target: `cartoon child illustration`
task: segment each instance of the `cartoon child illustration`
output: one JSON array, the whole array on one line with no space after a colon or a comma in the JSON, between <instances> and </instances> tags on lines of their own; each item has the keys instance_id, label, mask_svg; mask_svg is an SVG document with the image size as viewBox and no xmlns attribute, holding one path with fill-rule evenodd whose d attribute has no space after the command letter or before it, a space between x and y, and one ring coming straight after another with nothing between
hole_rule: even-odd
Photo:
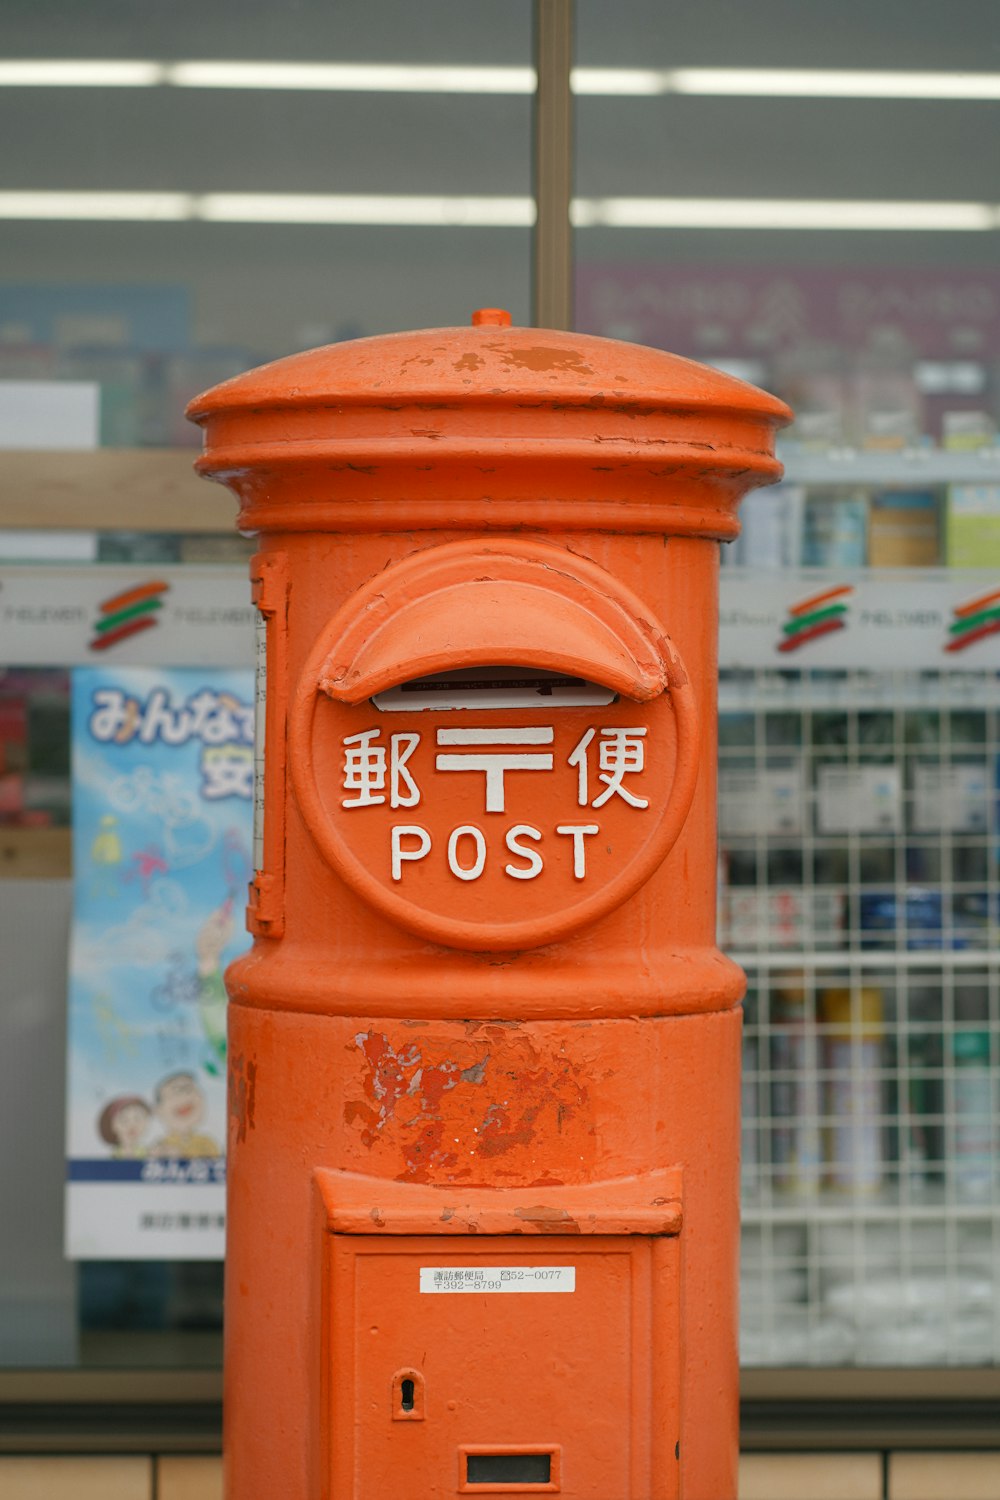
<instances>
[{"instance_id":1,"label":"cartoon child illustration","mask_svg":"<svg viewBox=\"0 0 1000 1500\"><path fill-rule=\"evenodd\" d=\"M146 1156L147 1148L142 1144L152 1118L152 1112L147 1102L138 1096L120 1096L108 1102L99 1116L97 1128L102 1138L112 1149L112 1156L118 1159L140 1158Z\"/></svg>"},{"instance_id":2,"label":"cartoon child illustration","mask_svg":"<svg viewBox=\"0 0 1000 1500\"><path fill-rule=\"evenodd\" d=\"M205 1098L193 1074L186 1071L169 1074L160 1081L155 1090L155 1112L165 1131L164 1135L152 1148L152 1155L181 1158L221 1156L221 1149L213 1138L196 1130L205 1115Z\"/></svg>"},{"instance_id":3,"label":"cartoon child illustration","mask_svg":"<svg viewBox=\"0 0 1000 1500\"><path fill-rule=\"evenodd\" d=\"M103 815L100 820L99 831L93 840L91 847L91 859L94 864L105 866L118 866L123 859L121 840L117 830L117 818L112 815Z\"/></svg>"}]
</instances>

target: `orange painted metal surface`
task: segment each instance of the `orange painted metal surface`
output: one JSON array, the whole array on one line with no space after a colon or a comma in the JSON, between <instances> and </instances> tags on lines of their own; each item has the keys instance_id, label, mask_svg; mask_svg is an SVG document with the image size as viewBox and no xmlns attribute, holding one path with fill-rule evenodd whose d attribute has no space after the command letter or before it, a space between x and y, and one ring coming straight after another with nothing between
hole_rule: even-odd
<instances>
[{"instance_id":1,"label":"orange painted metal surface","mask_svg":"<svg viewBox=\"0 0 1000 1500\"><path fill-rule=\"evenodd\" d=\"M772 439L788 414L780 402L728 377L657 351L583 336L511 327L501 310L482 309L470 327L375 338L294 356L226 383L191 405L206 434L200 470L237 491L242 528L261 533L252 579L260 617L260 725L266 739L249 916L255 947L230 970L230 1108L226 1334L226 1479L228 1500L375 1500L532 1493L592 1500L732 1500L736 1491L739 1034L743 975L714 947L717 542L735 536L740 495L779 476Z\"/></svg>"}]
</instances>

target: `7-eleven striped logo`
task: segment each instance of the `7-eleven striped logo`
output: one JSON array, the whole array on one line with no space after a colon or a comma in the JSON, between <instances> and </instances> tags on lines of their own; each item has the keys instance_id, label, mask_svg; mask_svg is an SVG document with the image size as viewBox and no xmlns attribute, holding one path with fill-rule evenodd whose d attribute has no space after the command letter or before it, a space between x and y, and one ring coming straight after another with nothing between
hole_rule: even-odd
<instances>
[{"instance_id":1,"label":"7-eleven striped logo","mask_svg":"<svg viewBox=\"0 0 1000 1500\"><path fill-rule=\"evenodd\" d=\"M842 585L827 589L789 607L787 621L782 626L782 638L776 647L779 652L788 653L799 649L808 643L836 631L846 628L850 597L854 591L854 585Z\"/></svg>"},{"instance_id":2,"label":"7-eleven striped logo","mask_svg":"<svg viewBox=\"0 0 1000 1500\"><path fill-rule=\"evenodd\" d=\"M952 608L954 619L948 628L950 638L944 647L945 652L953 653L963 650L975 642L1000 631L1000 589L996 589Z\"/></svg>"},{"instance_id":3,"label":"7-eleven striped logo","mask_svg":"<svg viewBox=\"0 0 1000 1500\"><path fill-rule=\"evenodd\" d=\"M154 627L158 622L156 617L163 605L163 597L169 589L169 584L158 579L122 592L106 600L99 605L100 615L94 626L94 636L88 644L91 651L103 651L126 639Z\"/></svg>"}]
</instances>

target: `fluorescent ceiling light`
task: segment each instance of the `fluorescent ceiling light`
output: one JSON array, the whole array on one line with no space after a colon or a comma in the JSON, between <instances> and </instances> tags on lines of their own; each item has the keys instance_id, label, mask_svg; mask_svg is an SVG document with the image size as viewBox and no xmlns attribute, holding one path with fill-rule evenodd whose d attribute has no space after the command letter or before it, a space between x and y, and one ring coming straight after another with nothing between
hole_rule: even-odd
<instances>
[{"instance_id":1,"label":"fluorescent ceiling light","mask_svg":"<svg viewBox=\"0 0 1000 1500\"><path fill-rule=\"evenodd\" d=\"M529 196L471 195L280 194L143 192L11 192L0 192L0 219L157 222L190 220L216 223L526 228L535 222L535 203ZM1000 205L981 203L659 198L608 198L575 198L571 210L574 227L808 230L935 231L984 231L1000 229Z\"/></svg>"},{"instance_id":2,"label":"fluorescent ceiling light","mask_svg":"<svg viewBox=\"0 0 1000 1500\"><path fill-rule=\"evenodd\" d=\"M195 200L193 217L215 222L482 227L532 227L536 207L530 197L426 195L252 194L221 193L205 195Z\"/></svg>"},{"instance_id":3,"label":"fluorescent ceiling light","mask_svg":"<svg viewBox=\"0 0 1000 1500\"><path fill-rule=\"evenodd\" d=\"M165 68L164 82L177 87L387 92L530 94L535 88L535 72L529 67L444 66L214 61L177 62Z\"/></svg>"},{"instance_id":4,"label":"fluorescent ceiling light","mask_svg":"<svg viewBox=\"0 0 1000 1500\"><path fill-rule=\"evenodd\" d=\"M530 227L535 221L535 204L529 196L274 194L217 193L213 194L126 192L13 192L0 192L0 220L162 221L198 220L218 223L437 226L466 227Z\"/></svg>"},{"instance_id":5,"label":"fluorescent ceiling light","mask_svg":"<svg viewBox=\"0 0 1000 1500\"><path fill-rule=\"evenodd\" d=\"M151 221L183 220L191 217L192 195L183 193L129 192L78 192L0 191L0 219L29 220L78 220L82 221L115 220Z\"/></svg>"},{"instance_id":6,"label":"fluorescent ceiling light","mask_svg":"<svg viewBox=\"0 0 1000 1500\"><path fill-rule=\"evenodd\" d=\"M1000 74L884 71L877 70L719 69L681 68L662 75L667 82L662 92L705 95L762 96L944 100L1000 100Z\"/></svg>"},{"instance_id":7,"label":"fluorescent ceiling light","mask_svg":"<svg viewBox=\"0 0 1000 1500\"><path fill-rule=\"evenodd\" d=\"M165 82L163 65L154 61L121 60L0 59L0 86L11 87L148 87Z\"/></svg>"},{"instance_id":8,"label":"fluorescent ceiling light","mask_svg":"<svg viewBox=\"0 0 1000 1500\"><path fill-rule=\"evenodd\" d=\"M535 88L535 73L532 67L203 60L6 59L0 61L0 87L142 87L165 86L209 89L288 90L529 95ZM648 97L673 94L711 96L949 100L981 101L1000 100L1000 73L879 70L715 68L632 69L574 68L570 77L574 93L584 96Z\"/></svg>"},{"instance_id":9,"label":"fluorescent ceiling light","mask_svg":"<svg viewBox=\"0 0 1000 1500\"><path fill-rule=\"evenodd\" d=\"M572 68L571 73L571 87L574 94L600 96L653 96L671 92L669 81L673 76L672 72L662 70L628 69Z\"/></svg>"},{"instance_id":10,"label":"fluorescent ceiling light","mask_svg":"<svg viewBox=\"0 0 1000 1500\"><path fill-rule=\"evenodd\" d=\"M167 63L150 60L116 60L0 59L0 87L143 87L170 86L183 88L302 91L530 95L535 87L535 70L530 67L356 64L196 60Z\"/></svg>"},{"instance_id":11,"label":"fluorescent ceiling light","mask_svg":"<svg viewBox=\"0 0 1000 1500\"><path fill-rule=\"evenodd\" d=\"M938 230L965 231L994 229L1000 225L1000 210L994 205L973 203L811 200L779 199L592 198L575 200L571 208L574 227L659 228L854 230Z\"/></svg>"}]
</instances>

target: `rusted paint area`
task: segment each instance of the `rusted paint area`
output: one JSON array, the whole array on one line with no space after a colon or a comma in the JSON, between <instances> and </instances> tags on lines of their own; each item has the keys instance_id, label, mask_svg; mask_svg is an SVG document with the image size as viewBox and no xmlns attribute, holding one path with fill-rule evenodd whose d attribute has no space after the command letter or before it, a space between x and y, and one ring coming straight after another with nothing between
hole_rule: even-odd
<instances>
[{"instance_id":1,"label":"rusted paint area","mask_svg":"<svg viewBox=\"0 0 1000 1500\"><path fill-rule=\"evenodd\" d=\"M351 1050L361 1057L360 1090L347 1100L344 1118L367 1150L399 1152L398 1181L482 1182L529 1172L532 1182L559 1181L548 1170L551 1161L565 1162L567 1148L580 1162L592 1160L594 1128L588 1112L588 1079L582 1066L564 1055L541 1055L536 1040L518 1026L469 1024L464 1035L408 1037L394 1041L382 1030L358 1031Z\"/></svg>"},{"instance_id":2,"label":"rusted paint area","mask_svg":"<svg viewBox=\"0 0 1000 1500\"><path fill-rule=\"evenodd\" d=\"M255 1126L257 1063L241 1054L231 1057L228 1072L228 1105L230 1118L234 1125L237 1144L246 1141L248 1131L252 1131Z\"/></svg>"},{"instance_id":3,"label":"rusted paint area","mask_svg":"<svg viewBox=\"0 0 1000 1500\"><path fill-rule=\"evenodd\" d=\"M590 375L595 373L592 367L578 350L558 346L536 345L525 347L513 347L503 344L491 344L490 349L498 355L506 366L538 372L557 371L570 371L577 374Z\"/></svg>"}]
</instances>

